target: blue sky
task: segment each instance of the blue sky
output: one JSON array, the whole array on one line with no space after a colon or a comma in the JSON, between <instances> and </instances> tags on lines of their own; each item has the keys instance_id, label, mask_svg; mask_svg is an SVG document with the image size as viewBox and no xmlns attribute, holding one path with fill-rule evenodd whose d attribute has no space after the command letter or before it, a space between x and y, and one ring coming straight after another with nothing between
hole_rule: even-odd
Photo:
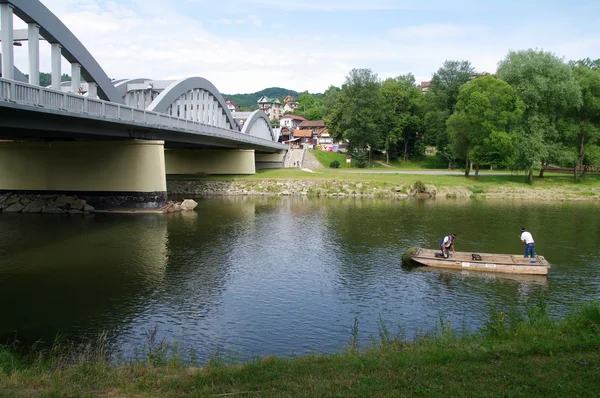
<instances>
[{"instance_id":1,"label":"blue sky","mask_svg":"<svg viewBox=\"0 0 600 398\"><path fill-rule=\"evenodd\" d=\"M370 68L383 79L412 72L418 81L428 80L446 59L469 60L478 71L494 72L497 64L511 50L537 48L550 51L565 59L600 58L600 0L551 1L513 1L311 0L288 1L260 0L41 0L79 37L111 78L146 77L158 80L197 76L207 78L223 93L246 93L277 85L298 91L322 92L330 85L340 86L351 68ZM49 49L42 47L41 68L49 70ZM17 61L26 64L26 46L18 48Z\"/></svg>"}]
</instances>

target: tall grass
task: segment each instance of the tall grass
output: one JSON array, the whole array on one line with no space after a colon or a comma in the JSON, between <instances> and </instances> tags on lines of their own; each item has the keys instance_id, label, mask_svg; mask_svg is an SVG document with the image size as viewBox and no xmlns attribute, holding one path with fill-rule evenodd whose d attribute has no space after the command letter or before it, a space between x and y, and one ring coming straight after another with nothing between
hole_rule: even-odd
<instances>
[{"instance_id":1,"label":"tall grass","mask_svg":"<svg viewBox=\"0 0 600 398\"><path fill-rule=\"evenodd\" d=\"M359 340L359 321L357 317L350 329L348 348L339 354L327 355L314 354L293 358L268 357L244 363L228 362L218 353L200 369L182 357L176 346L156 339L156 328L146 334L147 346L140 357L128 362L110 361L106 336L100 336L97 344L74 346L58 338L48 349L19 349L17 344L0 347L0 395L17 396L47 395L54 396L277 396L595 396L600 388L600 302L592 301L578 304L561 319L553 319L543 304L532 306L524 312L511 308L492 308L481 329L475 332L458 331L441 315L438 327L411 340L406 339L402 326L394 335L380 316L378 323L378 336L371 336L371 344L363 346Z\"/></svg>"}]
</instances>

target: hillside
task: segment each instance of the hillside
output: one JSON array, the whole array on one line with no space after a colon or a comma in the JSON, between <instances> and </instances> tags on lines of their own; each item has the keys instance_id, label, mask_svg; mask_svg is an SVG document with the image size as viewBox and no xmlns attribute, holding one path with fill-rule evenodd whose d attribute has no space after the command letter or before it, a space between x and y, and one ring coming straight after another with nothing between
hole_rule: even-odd
<instances>
[{"instance_id":1,"label":"hillside","mask_svg":"<svg viewBox=\"0 0 600 398\"><path fill-rule=\"evenodd\" d=\"M271 98L275 97L283 100L288 94L297 99L300 94L299 92L279 87L270 87L254 93L242 94L223 94L224 98L233 100L237 103L243 108L249 108L253 110L258 108L257 101L260 97L264 95ZM321 94L319 94L312 94L317 96Z\"/></svg>"}]
</instances>

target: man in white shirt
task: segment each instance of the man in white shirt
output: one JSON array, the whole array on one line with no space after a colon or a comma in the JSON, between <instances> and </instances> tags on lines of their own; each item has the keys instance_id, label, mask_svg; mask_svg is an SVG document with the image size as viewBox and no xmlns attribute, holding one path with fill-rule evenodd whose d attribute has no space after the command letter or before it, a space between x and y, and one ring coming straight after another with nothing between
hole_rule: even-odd
<instances>
[{"instance_id":1,"label":"man in white shirt","mask_svg":"<svg viewBox=\"0 0 600 398\"><path fill-rule=\"evenodd\" d=\"M523 257L527 258L530 253L530 255L531 259L535 257L534 248L534 240L530 232L528 232L525 227L521 228L521 234L520 238L522 242L526 244L525 252L525 256Z\"/></svg>"}]
</instances>

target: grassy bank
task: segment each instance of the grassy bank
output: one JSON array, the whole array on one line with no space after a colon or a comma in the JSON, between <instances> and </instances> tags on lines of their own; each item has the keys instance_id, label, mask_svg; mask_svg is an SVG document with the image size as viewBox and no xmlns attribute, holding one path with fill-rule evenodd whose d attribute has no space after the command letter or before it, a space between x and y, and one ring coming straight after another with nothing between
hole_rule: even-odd
<instances>
[{"instance_id":1,"label":"grassy bank","mask_svg":"<svg viewBox=\"0 0 600 398\"><path fill-rule=\"evenodd\" d=\"M399 336L394 337L382 326L377 341L371 348L362 351L356 338L358 323L351 329L348 350L336 355L315 355L283 359L270 357L243 364L227 364L216 358L202 368L192 367L177 356L166 356L167 350L146 350L146 357L131 363L112 364L104 360L101 349L92 355L67 353L60 349L29 355L17 354L12 347L0 348L0 395L7 396L248 396L272 397L370 396L595 396L600 389L600 303L588 302L576 307L564 319L554 320L541 308L533 308L526 314L498 311L491 312L483 328L477 333L457 333L444 321L438 329L409 342Z\"/></svg>"}]
</instances>

